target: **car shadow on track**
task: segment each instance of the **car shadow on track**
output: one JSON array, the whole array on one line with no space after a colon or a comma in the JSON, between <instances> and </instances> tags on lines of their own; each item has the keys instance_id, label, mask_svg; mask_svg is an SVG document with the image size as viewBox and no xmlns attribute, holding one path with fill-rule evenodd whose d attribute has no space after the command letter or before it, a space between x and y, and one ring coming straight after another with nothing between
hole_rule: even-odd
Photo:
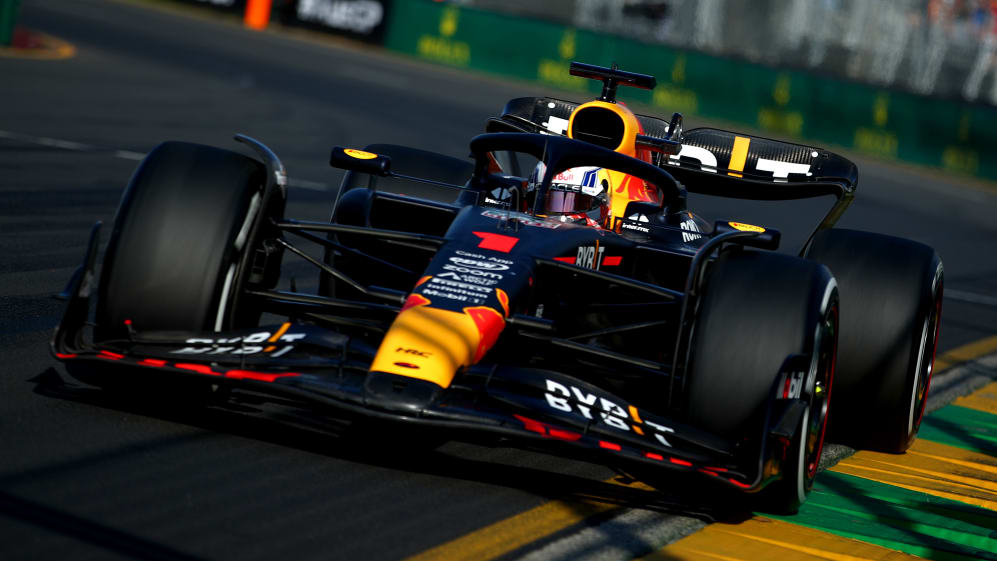
<instances>
[{"instance_id":1,"label":"car shadow on track","mask_svg":"<svg viewBox=\"0 0 997 561\"><path fill-rule=\"evenodd\" d=\"M518 489L544 497L582 505L581 510L588 513L590 505L599 504L597 519L620 508L651 510L664 514L694 517L704 521L736 521L751 517L750 508L735 495L703 478L668 471L652 487L621 471L612 479L600 481L590 478L522 466L471 459L449 446L444 450L436 449L445 442L438 434L415 430L401 430L395 425L357 421L299 407L293 402L273 403L274 399L237 391L220 399L188 401L163 399L163 392L116 392L79 383L52 367L28 381L35 384L34 392L39 395L191 426L206 431L247 438L335 458L374 466ZM459 434L459 440L474 446L505 447L509 444L499 439Z\"/></svg>"},{"instance_id":2,"label":"car shadow on track","mask_svg":"<svg viewBox=\"0 0 997 561\"><path fill-rule=\"evenodd\" d=\"M200 558L188 554L163 544L86 519L0 490L0 515L65 535L80 541L100 547L103 552L113 552L129 558L142 559L153 559L167 561L196 561ZM11 553L12 557L17 558L16 553Z\"/></svg>"}]
</instances>

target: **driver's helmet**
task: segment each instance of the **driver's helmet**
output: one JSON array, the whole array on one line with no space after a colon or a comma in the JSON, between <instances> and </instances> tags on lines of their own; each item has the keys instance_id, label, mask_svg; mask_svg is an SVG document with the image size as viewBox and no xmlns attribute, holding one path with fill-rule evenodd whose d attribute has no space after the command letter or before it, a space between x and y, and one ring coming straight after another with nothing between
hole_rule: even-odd
<instances>
[{"instance_id":1,"label":"driver's helmet","mask_svg":"<svg viewBox=\"0 0 997 561\"><path fill-rule=\"evenodd\" d=\"M577 167L563 171L553 177L539 213L566 222L583 223L592 226L604 226L610 214L609 182L602 168L594 167ZM532 204L538 188L543 179L546 169L544 162L539 162L533 171L527 183L527 197Z\"/></svg>"}]
</instances>

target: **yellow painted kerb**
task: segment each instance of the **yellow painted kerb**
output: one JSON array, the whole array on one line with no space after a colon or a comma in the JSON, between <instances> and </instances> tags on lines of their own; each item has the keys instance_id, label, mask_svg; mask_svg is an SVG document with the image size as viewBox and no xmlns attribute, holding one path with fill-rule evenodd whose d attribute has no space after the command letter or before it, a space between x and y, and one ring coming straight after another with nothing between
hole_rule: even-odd
<instances>
[{"instance_id":1,"label":"yellow painted kerb","mask_svg":"<svg viewBox=\"0 0 997 561\"><path fill-rule=\"evenodd\" d=\"M995 335L957 348L944 353L940 355L936 358L934 368L936 372L943 370L961 363L976 359L983 356L997 351L997 335Z\"/></svg>"},{"instance_id":2,"label":"yellow painted kerb","mask_svg":"<svg viewBox=\"0 0 997 561\"><path fill-rule=\"evenodd\" d=\"M787 561L904 561L920 558L883 547L833 535L806 527L760 517L756 517L736 525L719 523L713 524L641 559L648 561L752 561L761 559Z\"/></svg>"}]
</instances>

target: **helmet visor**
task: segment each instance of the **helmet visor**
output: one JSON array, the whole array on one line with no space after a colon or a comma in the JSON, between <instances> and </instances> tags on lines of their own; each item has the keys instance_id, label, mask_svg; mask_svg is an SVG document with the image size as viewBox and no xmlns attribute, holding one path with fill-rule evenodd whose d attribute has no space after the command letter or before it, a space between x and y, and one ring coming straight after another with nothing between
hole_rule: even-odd
<instances>
[{"instance_id":1,"label":"helmet visor","mask_svg":"<svg viewBox=\"0 0 997 561\"><path fill-rule=\"evenodd\" d=\"M599 206L596 197L578 192L551 189L547 192L545 204L545 213L551 215L581 213L587 212Z\"/></svg>"}]
</instances>

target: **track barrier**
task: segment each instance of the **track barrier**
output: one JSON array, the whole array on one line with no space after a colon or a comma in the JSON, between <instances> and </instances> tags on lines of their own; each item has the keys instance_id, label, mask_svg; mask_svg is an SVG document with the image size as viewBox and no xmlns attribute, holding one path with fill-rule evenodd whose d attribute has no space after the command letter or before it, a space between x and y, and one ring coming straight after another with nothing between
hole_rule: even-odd
<instances>
[{"instance_id":1,"label":"track barrier","mask_svg":"<svg viewBox=\"0 0 997 561\"><path fill-rule=\"evenodd\" d=\"M18 15L20 0L0 0L0 47L10 46L12 43Z\"/></svg>"}]
</instances>

